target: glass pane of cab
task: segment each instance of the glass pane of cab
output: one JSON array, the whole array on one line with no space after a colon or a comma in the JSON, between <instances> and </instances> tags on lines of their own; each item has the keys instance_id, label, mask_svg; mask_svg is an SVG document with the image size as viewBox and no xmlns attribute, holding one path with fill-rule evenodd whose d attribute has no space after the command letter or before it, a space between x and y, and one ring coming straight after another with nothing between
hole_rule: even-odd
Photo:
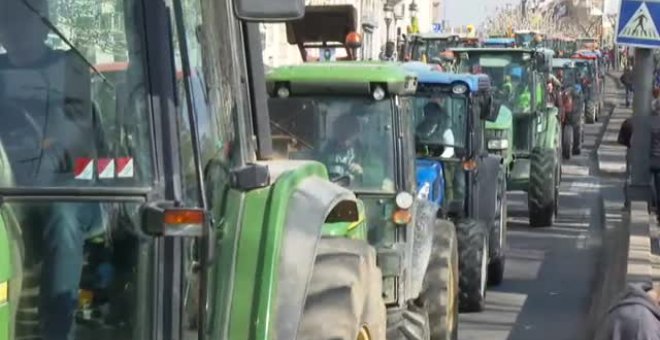
<instances>
[{"instance_id":1,"label":"glass pane of cab","mask_svg":"<svg viewBox=\"0 0 660 340\"><path fill-rule=\"evenodd\" d=\"M125 8L132 8L131 1L103 0L0 0L0 111L3 123L0 127L0 151L2 175L6 177L0 183L0 187L35 187L46 188L97 187L148 187L152 180L150 125L145 102L142 58L139 54L141 41L135 37L135 29L126 16Z\"/></svg>"},{"instance_id":2,"label":"glass pane of cab","mask_svg":"<svg viewBox=\"0 0 660 340\"><path fill-rule=\"evenodd\" d=\"M349 183L348 187L355 191L377 191L394 192L394 162L393 155L394 145L392 103L387 100L377 101L364 97L319 97L315 98L294 97L290 98L270 98L269 109L274 146L280 158L293 159L316 160L326 165L331 179L346 179Z\"/></svg>"}]
</instances>

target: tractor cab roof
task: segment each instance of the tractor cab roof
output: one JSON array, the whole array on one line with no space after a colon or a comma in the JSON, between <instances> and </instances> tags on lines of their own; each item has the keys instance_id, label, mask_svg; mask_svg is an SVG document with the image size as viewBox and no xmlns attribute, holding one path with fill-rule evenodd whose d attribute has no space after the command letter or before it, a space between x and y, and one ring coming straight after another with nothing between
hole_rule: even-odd
<instances>
[{"instance_id":1,"label":"tractor cab roof","mask_svg":"<svg viewBox=\"0 0 660 340\"><path fill-rule=\"evenodd\" d=\"M486 91L490 89L490 78L485 74L461 74L441 72L433 69L434 68L424 63L414 62L404 64L405 69L416 73L419 85L424 84L445 85L450 86L459 83L464 83L468 88L470 92L475 93L481 91Z\"/></svg>"},{"instance_id":2,"label":"tractor cab roof","mask_svg":"<svg viewBox=\"0 0 660 340\"><path fill-rule=\"evenodd\" d=\"M562 58L557 58L552 60L552 67L555 68L575 68L576 66L576 62L574 59Z\"/></svg>"},{"instance_id":3,"label":"tractor cab roof","mask_svg":"<svg viewBox=\"0 0 660 340\"><path fill-rule=\"evenodd\" d=\"M506 38L500 37L498 38L487 38L484 42L484 46L495 45L506 45L515 44L515 42L516 42L514 38Z\"/></svg>"},{"instance_id":4,"label":"tractor cab roof","mask_svg":"<svg viewBox=\"0 0 660 340\"><path fill-rule=\"evenodd\" d=\"M432 32L428 32L426 33L422 33L413 35L412 37L415 38L423 39L428 40L445 40L454 39L458 39L461 37L457 34L445 33Z\"/></svg>"},{"instance_id":5,"label":"tractor cab roof","mask_svg":"<svg viewBox=\"0 0 660 340\"><path fill-rule=\"evenodd\" d=\"M327 63L312 63L279 67L274 69L267 74L267 88L270 95L275 97L279 89L286 86L292 96L301 95L318 95L339 94L368 95L372 93L377 85L383 86L388 94L411 94L415 92L417 84L417 78L414 73L404 69L400 64L381 62L329 62Z\"/></svg>"}]
</instances>

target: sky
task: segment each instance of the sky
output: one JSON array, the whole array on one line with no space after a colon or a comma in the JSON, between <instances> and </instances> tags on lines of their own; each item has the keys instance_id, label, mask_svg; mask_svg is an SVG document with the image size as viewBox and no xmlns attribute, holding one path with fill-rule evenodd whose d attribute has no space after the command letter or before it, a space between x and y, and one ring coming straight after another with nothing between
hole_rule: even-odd
<instances>
[{"instance_id":1,"label":"sky","mask_svg":"<svg viewBox=\"0 0 660 340\"><path fill-rule=\"evenodd\" d=\"M446 18L452 26L472 24L478 26L488 17L489 13L493 13L495 8L504 6L507 4L519 4L521 0L444 0L446 3ZM608 2L606 12L609 13L614 13L618 11L619 0L605 0Z\"/></svg>"}]
</instances>

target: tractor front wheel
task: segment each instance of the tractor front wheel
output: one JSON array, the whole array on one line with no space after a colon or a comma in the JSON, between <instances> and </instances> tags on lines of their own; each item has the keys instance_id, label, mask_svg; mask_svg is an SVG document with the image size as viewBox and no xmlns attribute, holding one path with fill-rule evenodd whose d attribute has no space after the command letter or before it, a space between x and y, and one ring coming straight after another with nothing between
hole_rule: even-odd
<instances>
[{"instance_id":1,"label":"tractor front wheel","mask_svg":"<svg viewBox=\"0 0 660 340\"><path fill-rule=\"evenodd\" d=\"M486 227L482 222L471 219L466 219L458 222L457 227L459 258L459 310L462 312L479 312L483 310L485 303L486 288L488 271L489 243Z\"/></svg>"},{"instance_id":2,"label":"tractor front wheel","mask_svg":"<svg viewBox=\"0 0 660 340\"><path fill-rule=\"evenodd\" d=\"M314 269L306 298L303 316L298 338L311 340L322 339L384 339L386 334L386 316L385 305L382 298L382 282L381 271L376 265L376 254L374 249L363 241L340 238L322 238L319 243Z\"/></svg>"},{"instance_id":3,"label":"tractor front wheel","mask_svg":"<svg viewBox=\"0 0 660 340\"><path fill-rule=\"evenodd\" d=\"M423 290L418 300L427 312L430 323L430 340L453 340L457 338L458 318L458 295L459 291L458 282L459 271L458 242L454 224L445 220L437 220L435 228L431 257L423 283Z\"/></svg>"},{"instance_id":4,"label":"tractor front wheel","mask_svg":"<svg viewBox=\"0 0 660 340\"><path fill-rule=\"evenodd\" d=\"M552 225L555 214L557 195L557 183L558 179L557 168L557 163L555 150L541 148L536 148L532 149L531 158L530 178L528 192L528 199L529 221L531 227L546 227Z\"/></svg>"}]
</instances>

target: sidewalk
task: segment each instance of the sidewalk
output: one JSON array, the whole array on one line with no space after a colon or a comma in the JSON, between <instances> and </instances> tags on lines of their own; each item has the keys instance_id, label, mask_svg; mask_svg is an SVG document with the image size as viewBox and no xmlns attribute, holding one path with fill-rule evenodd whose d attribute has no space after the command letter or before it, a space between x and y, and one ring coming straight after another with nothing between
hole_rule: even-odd
<instances>
[{"instance_id":1,"label":"sidewalk","mask_svg":"<svg viewBox=\"0 0 660 340\"><path fill-rule=\"evenodd\" d=\"M608 120L604 125L603 135L595 156L597 160L605 211L603 257L600 266L602 282L596 285L589 318L590 322L588 327L591 332L606 326L602 323L607 312L627 283L651 282L660 279L660 258L652 254L651 232L655 230L655 222L648 212L646 202L632 202L630 209L623 209L624 201L623 191L624 183L626 147L617 144L618 132L624 120L632 116L632 110L625 107L624 90L618 79L621 73L610 72L606 86L605 100L612 110ZM592 332L587 338L593 338Z\"/></svg>"}]
</instances>

